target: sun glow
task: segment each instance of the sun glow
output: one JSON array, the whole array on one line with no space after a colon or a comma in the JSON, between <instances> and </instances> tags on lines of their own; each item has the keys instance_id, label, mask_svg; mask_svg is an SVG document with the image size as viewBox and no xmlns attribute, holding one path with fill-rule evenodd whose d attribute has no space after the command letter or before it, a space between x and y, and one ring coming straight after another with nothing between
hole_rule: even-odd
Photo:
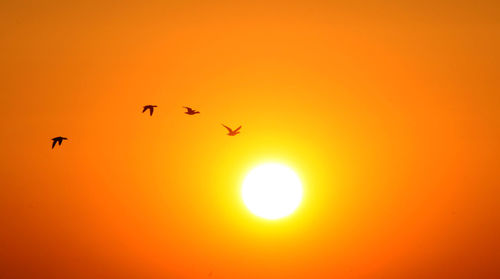
<instances>
[{"instance_id":1,"label":"sun glow","mask_svg":"<svg viewBox=\"0 0 500 279\"><path fill-rule=\"evenodd\" d=\"M259 166L250 171L245 178L242 187L242 194L243 200L248 209L254 214L263 218L272 220L281 218L289 215L294 212L301 202L303 193L301 181L295 172L286 166L274 163L268 163Z\"/></svg>"}]
</instances>

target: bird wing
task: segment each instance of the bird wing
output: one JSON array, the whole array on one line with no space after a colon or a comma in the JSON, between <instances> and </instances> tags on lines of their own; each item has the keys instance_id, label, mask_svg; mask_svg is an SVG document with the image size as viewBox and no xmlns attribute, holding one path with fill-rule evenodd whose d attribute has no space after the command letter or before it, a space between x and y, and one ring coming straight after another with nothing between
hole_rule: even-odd
<instances>
[{"instance_id":1,"label":"bird wing","mask_svg":"<svg viewBox=\"0 0 500 279\"><path fill-rule=\"evenodd\" d=\"M59 145L61 145L63 140L62 138L58 140Z\"/></svg>"},{"instance_id":2,"label":"bird wing","mask_svg":"<svg viewBox=\"0 0 500 279\"><path fill-rule=\"evenodd\" d=\"M149 107L145 106L144 105L142 113L144 113L148 108Z\"/></svg>"},{"instance_id":3,"label":"bird wing","mask_svg":"<svg viewBox=\"0 0 500 279\"><path fill-rule=\"evenodd\" d=\"M153 114L153 112L154 108L152 107L148 108L150 109L150 116L154 115Z\"/></svg>"},{"instance_id":4,"label":"bird wing","mask_svg":"<svg viewBox=\"0 0 500 279\"><path fill-rule=\"evenodd\" d=\"M221 125L224 126L229 132L233 132L233 130L227 126L223 124Z\"/></svg>"},{"instance_id":5,"label":"bird wing","mask_svg":"<svg viewBox=\"0 0 500 279\"><path fill-rule=\"evenodd\" d=\"M57 141L53 139L52 148L53 149Z\"/></svg>"},{"instance_id":6,"label":"bird wing","mask_svg":"<svg viewBox=\"0 0 500 279\"><path fill-rule=\"evenodd\" d=\"M235 131L234 129L234 132L238 132L242 127L243 126L239 126Z\"/></svg>"}]
</instances>

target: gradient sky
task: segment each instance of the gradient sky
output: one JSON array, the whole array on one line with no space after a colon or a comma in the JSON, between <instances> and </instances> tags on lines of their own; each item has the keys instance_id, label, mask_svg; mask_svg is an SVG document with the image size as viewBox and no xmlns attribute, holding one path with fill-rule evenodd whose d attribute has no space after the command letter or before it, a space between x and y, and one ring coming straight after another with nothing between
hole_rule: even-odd
<instances>
[{"instance_id":1,"label":"gradient sky","mask_svg":"<svg viewBox=\"0 0 500 279\"><path fill-rule=\"evenodd\" d=\"M0 179L0 278L207 278L211 271L213 278L386 278L500 278L500 145L500 9L498 1L439 1L398 3L367 1L1 1L0 6ZM239 195L242 179L252 167L268 161L284 163L297 171L305 187L304 201L294 214L276 222L254 217L245 207ZM243 125L242 134L228 138L222 123L232 126ZM67 136L69 140L52 151L50 138ZM141 113L143 104L159 105L153 117ZM202 114L190 117L182 113L184 104L200 110Z\"/></svg>"}]
</instances>

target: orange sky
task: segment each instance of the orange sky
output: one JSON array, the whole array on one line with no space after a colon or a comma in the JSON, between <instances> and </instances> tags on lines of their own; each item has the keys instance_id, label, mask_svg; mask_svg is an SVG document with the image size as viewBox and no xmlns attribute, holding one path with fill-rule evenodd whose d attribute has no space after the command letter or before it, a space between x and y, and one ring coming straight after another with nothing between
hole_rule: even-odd
<instances>
[{"instance_id":1,"label":"orange sky","mask_svg":"<svg viewBox=\"0 0 500 279\"><path fill-rule=\"evenodd\" d=\"M371 1L247 1L2 1L0 8L0 128L0 278L207 278L211 270L214 278L408 278L499 278L500 252L500 163L500 81L500 8L498 2L446 1L395 3ZM251 167L267 161L283 162L297 171L306 189L302 205L292 216L276 221L267 221L249 214L239 195L242 178ZM220 124L243 125L242 134L229 138ZM153 118L141 113L143 104L159 105ZM50 138L67 136L70 140L52 151ZM184 104L200 110L202 114L192 117L182 114Z\"/></svg>"}]
</instances>

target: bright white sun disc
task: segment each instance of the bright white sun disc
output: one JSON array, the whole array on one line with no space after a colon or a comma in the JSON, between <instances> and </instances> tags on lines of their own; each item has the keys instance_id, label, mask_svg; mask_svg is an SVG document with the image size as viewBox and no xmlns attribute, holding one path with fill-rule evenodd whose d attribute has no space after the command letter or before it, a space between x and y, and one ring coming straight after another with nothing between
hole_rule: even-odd
<instances>
[{"instance_id":1,"label":"bright white sun disc","mask_svg":"<svg viewBox=\"0 0 500 279\"><path fill-rule=\"evenodd\" d=\"M303 191L301 181L294 171L287 167L276 163L267 163L259 166L251 170L247 175L244 180L242 188L242 197L245 204L252 213L260 217L268 219L278 219L289 215L298 207L302 199Z\"/></svg>"}]
</instances>

